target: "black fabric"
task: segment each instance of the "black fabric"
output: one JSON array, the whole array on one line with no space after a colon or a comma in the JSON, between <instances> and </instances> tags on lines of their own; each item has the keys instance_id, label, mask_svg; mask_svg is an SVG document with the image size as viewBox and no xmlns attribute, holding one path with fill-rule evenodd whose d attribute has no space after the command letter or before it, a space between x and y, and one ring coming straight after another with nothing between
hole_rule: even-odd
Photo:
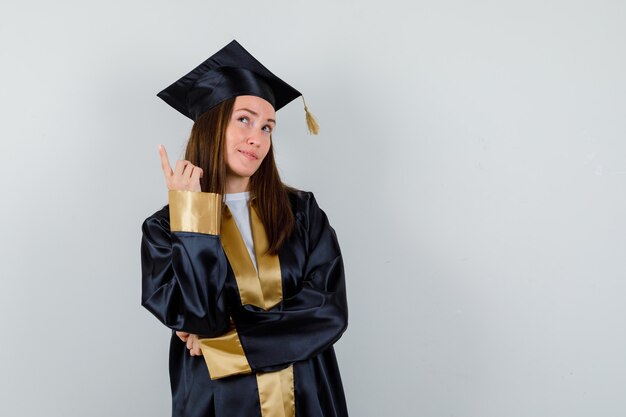
<instances>
[{"instance_id":1,"label":"black fabric","mask_svg":"<svg viewBox=\"0 0 626 417\"><path fill-rule=\"evenodd\" d=\"M232 316L253 374L228 377L212 381L203 358L190 356L183 342L173 333L170 348L170 372L174 417L205 416L261 416L255 372L282 369L290 364L294 365L296 417L346 417L347 411L341 380L332 346L346 329L348 319L343 265L335 233L311 193L298 192L291 195L292 205L296 219L296 226L293 234L279 253L283 287L283 301L268 312L248 305L242 307L235 278L221 246L220 237L196 233L169 232L169 214L167 206L147 219L143 224L142 258L143 285L142 302L159 320L172 329L208 336L216 336L225 332Z\"/></svg>"},{"instance_id":2,"label":"black fabric","mask_svg":"<svg viewBox=\"0 0 626 417\"><path fill-rule=\"evenodd\" d=\"M242 95L252 95L260 97L270 102L276 111L301 95L298 91L273 74L237 42L233 41L181 78L156 95L180 112L195 121L201 115L216 105L230 98Z\"/></svg>"}]
</instances>

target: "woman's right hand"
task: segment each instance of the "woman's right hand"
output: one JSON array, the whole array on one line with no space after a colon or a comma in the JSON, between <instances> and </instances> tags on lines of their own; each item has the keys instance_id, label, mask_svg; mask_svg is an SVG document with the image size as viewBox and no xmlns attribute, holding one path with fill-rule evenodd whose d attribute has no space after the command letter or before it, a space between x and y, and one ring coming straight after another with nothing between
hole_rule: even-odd
<instances>
[{"instance_id":1,"label":"woman's right hand","mask_svg":"<svg viewBox=\"0 0 626 417\"><path fill-rule=\"evenodd\" d=\"M178 160L173 171L170 165L168 156L164 146L159 144L159 152L161 161L161 165L165 178L166 183L168 190L185 191L190 191L201 192L200 178L203 176L203 170L196 166L185 160Z\"/></svg>"}]
</instances>

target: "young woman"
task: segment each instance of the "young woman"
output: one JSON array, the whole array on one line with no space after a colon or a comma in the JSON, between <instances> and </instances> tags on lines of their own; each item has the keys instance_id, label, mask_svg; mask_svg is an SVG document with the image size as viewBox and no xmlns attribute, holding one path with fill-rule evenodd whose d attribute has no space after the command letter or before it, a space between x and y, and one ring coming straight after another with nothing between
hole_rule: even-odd
<instances>
[{"instance_id":1,"label":"young woman","mask_svg":"<svg viewBox=\"0 0 626 417\"><path fill-rule=\"evenodd\" d=\"M309 417L348 416L333 346L347 327L347 309L342 258L334 232L312 194L287 187L281 181L275 164L272 147L272 132L276 124L276 111L301 94L272 74L235 40L158 95L194 122L184 159L171 167L165 149L159 148L161 163L169 193L169 204L148 218L143 224L142 255L142 304L173 332L170 347L170 375L173 403L172 416Z\"/></svg>"}]
</instances>

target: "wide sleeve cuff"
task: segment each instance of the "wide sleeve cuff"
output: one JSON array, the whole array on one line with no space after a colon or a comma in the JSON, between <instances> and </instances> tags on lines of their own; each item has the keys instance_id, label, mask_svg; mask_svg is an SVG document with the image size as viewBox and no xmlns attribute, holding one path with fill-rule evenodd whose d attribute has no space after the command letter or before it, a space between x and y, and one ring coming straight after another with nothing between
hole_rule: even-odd
<instances>
[{"instance_id":1,"label":"wide sleeve cuff","mask_svg":"<svg viewBox=\"0 0 626 417\"><path fill-rule=\"evenodd\" d=\"M215 235L220 235L222 199L220 194L200 192L169 190L170 231L192 232Z\"/></svg>"},{"instance_id":2,"label":"wide sleeve cuff","mask_svg":"<svg viewBox=\"0 0 626 417\"><path fill-rule=\"evenodd\" d=\"M210 338L202 338L199 340L202 353L208 368L211 380L214 380L233 375L246 374L251 373L251 368L245 355L242 345L235 327L231 324L230 330L226 333L218 337Z\"/></svg>"}]
</instances>

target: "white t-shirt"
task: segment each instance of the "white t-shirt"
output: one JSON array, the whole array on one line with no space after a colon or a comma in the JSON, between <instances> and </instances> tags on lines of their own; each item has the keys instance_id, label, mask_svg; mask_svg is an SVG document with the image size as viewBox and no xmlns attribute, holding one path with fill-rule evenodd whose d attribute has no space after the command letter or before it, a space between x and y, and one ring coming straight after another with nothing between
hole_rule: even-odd
<instances>
[{"instance_id":1,"label":"white t-shirt","mask_svg":"<svg viewBox=\"0 0 626 417\"><path fill-rule=\"evenodd\" d=\"M224 194L224 201L234 218L236 224L242 237L254 266L258 270L251 229L249 209L250 192L242 192L240 193Z\"/></svg>"}]
</instances>

